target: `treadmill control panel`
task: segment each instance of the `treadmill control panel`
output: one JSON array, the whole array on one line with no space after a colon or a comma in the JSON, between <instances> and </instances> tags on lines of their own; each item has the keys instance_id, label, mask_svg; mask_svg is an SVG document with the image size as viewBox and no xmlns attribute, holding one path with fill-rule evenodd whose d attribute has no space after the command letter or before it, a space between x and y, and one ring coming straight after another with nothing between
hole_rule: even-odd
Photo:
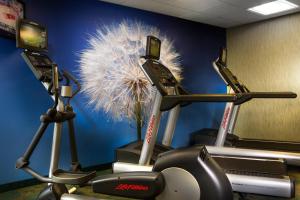
<instances>
[{"instance_id":1,"label":"treadmill control panel","mask_svg":"<svg viewBox=\"0 0 300 200\"><path fill-rule=\"evenodd\" d=\"M151 83L152 85L156 87L161 94L163 96L168 94L167 88L174 87L174 88L178 86L178 82L169 69L159 62L161 46L161 41L157 38L153 36L147 36L146 52L145 56L142 57L146 59L146 61L141 67L141 68L145 75Z\"/></svg>"},{"instance_id":2,"label":"treadmill control panel","mask_svg":"<svg viewBox=\"0 0 300 200\"><path fill-rule=\"evenodd\" d=\"M236 93L240 93L245 92L243 87L238 80L236 76L234 76L232 72L225 66L221 65L223 64L217 63L220 72L223 77L234 91Z\"/></svg>"},{"instance_id":3,"label":"treadmill control panel","mask_svg":"<svg viewBox=\"0 0 300 200\"><path fill-rule=\"evenodd\" d=\"M154 73L159 74L160 78L159 77L160 83L164 86L174 86L176 84L176 80L173 75L168 68L167 68L163 66L159 64L161 63L154 63L153 68Z\"/></svg>"},{"instance_id":4,"label":"treadmill control panel","mask_svg":"<svg viewBox=\"0 0 300 200\"><path fill-rule=\"evenodd\" d=\"M176 87L178 84L177 80L169 69L157 61L155 60L149 59L142 65L142 69L146 75L148 77L150 82L157 87L157 88L163 96L168 94L166 87Z\"/></svg>"},{"instance_id":5,"label":"treadmill control panel","mask_svg":"<svg viewBox=\"0 0 300 200\"><path fill-rule=\"evenodd\" d=\"M227 64L227 50L223 48L224 49L221 49L219 57L216 63L217 66L221 76L222 76L222 78L226 80L226 81L236 94L237 93L242 93L247 92L247 90L245 86L239 82L239 81L235 75L228 69Z\"/></svg>"},{"instance_id":6,"label":"treadmill control panel","mask_svg":"<svg viewBox=\"0 0 300 200\"><path fill-rule=\"evenodd\" d=\"M43 54L26 51L22 53L22 56L34 74L38 80L42 81L43 82L51 82L52 80L52 65L53 63L47 55Z\"/></svg>"}]
</instances>

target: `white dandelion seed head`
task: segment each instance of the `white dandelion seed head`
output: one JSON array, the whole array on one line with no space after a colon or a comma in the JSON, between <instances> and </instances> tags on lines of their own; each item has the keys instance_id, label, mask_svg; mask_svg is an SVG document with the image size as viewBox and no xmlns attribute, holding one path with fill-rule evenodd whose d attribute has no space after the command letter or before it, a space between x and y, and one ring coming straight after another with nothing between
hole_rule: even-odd
<instances>
[{"instance_id":1,"label":"white dandelion seed head","mask_svg":"<svg viewBox=\"0 0 300 200\"><path fill-rule=\"evenodd\" d=\"M88 98L88 104L92 106L95 111L102 109L114 119L118 120L127 119L135 119L135 104L138 99L140 101L142 110L142 116L147 117L151 108L151 103L155 95L151 85L140 68L141 61L140 56L145 55L146 43L146 36L151 35L158 37L161 41L161 53L160 62L169 68L176 78L179 80L181 79L181 69L179 59L179 55L174 48L172 42L165 36L161 34L157 28L145 25L140 22L134 22L126 20L117 25L108 26L97 30L95 35L91 36L88 40L89 47L80 54L80 64L79 73L82 83L82 91Z\"/></svg>"}]
</instances>

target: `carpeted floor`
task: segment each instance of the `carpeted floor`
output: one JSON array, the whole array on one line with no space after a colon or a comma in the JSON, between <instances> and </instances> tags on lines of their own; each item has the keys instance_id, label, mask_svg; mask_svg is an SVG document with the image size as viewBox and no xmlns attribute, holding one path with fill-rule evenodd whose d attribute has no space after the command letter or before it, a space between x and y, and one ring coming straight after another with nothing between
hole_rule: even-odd
<instances>
[{"instance_id":1,"label":"carpeted floor","mask_svg":"<svg viewBox=\"0 0 300 200\"><path fill-rule=\"evenodd\" d=\"M39 184L37 185L31 186L18 189L2 193L0 193L0 200L35 200L40 191L44 188L45 188L46 184ZM109 199L122 200L126 200L126 198L115 197L106 195L101 195L92 193L91 189L88 187L77 188L76 194L85 195L96 197L100 199ZM290 171L290 175L291 175L296 178L296 196L293 200L300 200L300 173L295 169L294 169ZM278 198L262 196L248 195L246 197L247 200L282 200L282 198ZM101 174L105 174L110 173L110 170L104 170L106 171L102 171L98 172L99 176ZM239 200L239 195L235 194L235 200Z\"/></svg>"}]
</instances>

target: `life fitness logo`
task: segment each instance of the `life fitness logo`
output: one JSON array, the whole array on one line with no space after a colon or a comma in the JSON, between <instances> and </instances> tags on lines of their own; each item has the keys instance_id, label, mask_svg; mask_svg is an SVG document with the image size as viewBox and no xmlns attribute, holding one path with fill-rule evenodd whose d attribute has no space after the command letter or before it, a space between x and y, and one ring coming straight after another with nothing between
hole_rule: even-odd
<instances>
[{"instance_id":1,"label":"life fitness logo","mask_svg":"<svg viewBox=\"0 0 300 200\"><path fill-rule=\"evenodd\" d=\"M228 121L230 111L230 107L228 107L225 112L224 114L224 118L222 122L222 128L225 129Z\"/></svg>"},{"instance_id":2,"label":"life fitness logo","mask_svg":"<svg viewBox=\"0 0 300 200\"><path fill-rule=\"evenodd\" d=\"M125 191L126 189L126 191L130 190L135 191L147 191L149 190L149 186L144 185L130 184L120 184L116 186L115 190Z\"/></svg>"},{"instance_id":3,"label":"life fitness logo","mask_svg":"<svg viewBox=\"0 0 300 200\"><path fill-rule=\"evenodd\" d=\"M153 133L154 124L155 122L155 117L156 119L155 115L152 115L151 119L150 120L149 127L147 131L146 140L148 144L150 143Z\"/></svg>"},{"instance_id":4,"label":"life fitness logo","mask_svg":"<svg viewBox=\"0 0 300 200\"><path fill-rule=\"evenodd\" d=\"M8 13L6 13L6 19L12 20L16 20L16 16L12 14Z\"/></svg>"}]
</instances>

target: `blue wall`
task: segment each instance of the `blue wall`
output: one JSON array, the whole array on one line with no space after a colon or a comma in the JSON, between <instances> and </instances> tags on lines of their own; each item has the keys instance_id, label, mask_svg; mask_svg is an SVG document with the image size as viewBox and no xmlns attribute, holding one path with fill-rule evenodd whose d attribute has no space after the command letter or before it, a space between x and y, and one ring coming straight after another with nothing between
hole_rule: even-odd
<instances>
[{"instance_id":1,"label":"blue wall","mask_svg":"<svg viewBox=\"0 0 300 200\"><path fill-rule=\"evenodd\" d=\"M192 92L221 93L225 92L225 88L211 66L211 61L216 58L219 47L225 45L225 30L215 27L139 10L105 3L94 0L65 0L61 1L55 0L26 0L27 18L34 20L46 26L49 31L49 53L51 58L62 68L74 71L78 68L78 53L87 47L86 39L89 34L94 33L97 27L113 23L117 23L125 19L140 20L147 24L156 26L164 33L174 40L176 48L182 56L182 62L184 66L184 86ZM35 78L20 56L21 50L15 49L15 41L0 37L0 104L1 112L0 131L0 184L26 179L31 177L21 171L14 169L15 161L25 150L39 124L39 115L47 110L52 102L44 88ZM77 99L73 101L74 108L77 112L76 127L79 155L83 166L89 166L112 162L114 158L114 149L131 141L135 140L135 130L125 122L112 122L102 112L96 113L86 107L84 97L79 95ZM188 141L188 133L203 127L217 126L220 120L224 104L209 104L203 103L192 105L183 109L177 127L173 144L175 147L187 145ZM50 157L50 150L52 135L51 126L34 155L31 164L43 174L47 174ZM69 160L67 134L64 134L62 144L66 144L62 148L61 167L68 167ZM164 128L159 131L163 132Z\"/></svg>"}]
</instances>

